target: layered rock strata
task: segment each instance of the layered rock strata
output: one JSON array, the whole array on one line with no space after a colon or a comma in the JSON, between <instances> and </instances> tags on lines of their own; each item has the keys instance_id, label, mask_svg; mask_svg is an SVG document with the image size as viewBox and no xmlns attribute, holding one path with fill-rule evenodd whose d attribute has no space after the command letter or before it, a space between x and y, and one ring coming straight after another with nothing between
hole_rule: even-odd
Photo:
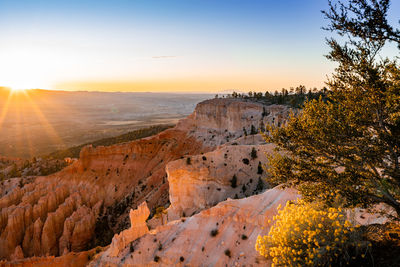
<instances>
[{"instance_id":1,"label":"layered rock strata","mask_svg":"<svg viewBox=\"0 0 400 267\"><path fill-rule=\"evenodd\" d=\"M282 125L289 116L291 109L286 106L280 105L265 105L261 103L252 102L239 99L226 98L228 99L215 99L204 101L198 104L194 112L184 120L182 120L178 123L177 128L187 129L189 134L206 145L214 147L234 140L243 136L257 133L267 124Z\"/></svg>"}]
</instances>

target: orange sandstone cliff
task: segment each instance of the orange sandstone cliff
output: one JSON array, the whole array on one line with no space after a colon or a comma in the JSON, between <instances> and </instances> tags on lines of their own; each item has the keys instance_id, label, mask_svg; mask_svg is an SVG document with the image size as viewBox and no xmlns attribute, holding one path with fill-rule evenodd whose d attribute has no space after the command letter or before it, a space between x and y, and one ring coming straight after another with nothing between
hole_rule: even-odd
<instances>
[{"instance_id":1,"label":"orange sandstone cliff","mask_svg":"<svg viewBox=\"0 0 400 267\"><path fill-rule=\"evenodd\" d=\"M205 231L212 226L205 221L211 219L215 212L205 210L228 198L242 198L260 192L257 188L258 182L266 173L259 170L258 166L265 163L264 152L270 153L272 146L264 144L259 135L249 135L265 123L282 124L290 111L287 107L275 105L265 106L259 103L246 102L236 99L213 99L198 104L194 112L175 127L154 136L127 143L105 147L86 147L81 151L80 159L58 173L44 177L39 177L21 187L16 187L0 199L0 259L25 261L21 258L29 258L25 262L40 262L37 257L42 256L47 263L50 256L67 256L77 252L86 251L98 245L105 246L111 244L107 255L117 257L135 235L126 230L121 233L119 238L114 235L130 227L130 223L135 222L134 214L129 217L129 210L138 208L139 204L146 202L146 209L141 205L138 210L149 210L150 217L154 214L155 208L161 206L166 207L171 203L168 213L168 221L201 212L191 218L202 218L200 223L210 225ZM232 210L230 204L240 200L229 200L215 207L222 218L235 217L237 213L242 214L239 207ZM172 231L187 231L185 222L172 222L164 226ZM145 252L140 261L146 264L153 255ZM182 238L181 246L191 242L190 235ZM253 146L257 152L257 158L250 157ZM233 175L237 176L236 186L231 185ZM163 261L167 264L174 262L176 258ZM253 202L249 200L246 205L249 210ZM244 157L250 160L248 164L243 161ZM193 249L200 249L197 244ZM268 185L262 184L263 189ZM263 213L260 209L257 214Z\"/></svg>"}]
</instances>

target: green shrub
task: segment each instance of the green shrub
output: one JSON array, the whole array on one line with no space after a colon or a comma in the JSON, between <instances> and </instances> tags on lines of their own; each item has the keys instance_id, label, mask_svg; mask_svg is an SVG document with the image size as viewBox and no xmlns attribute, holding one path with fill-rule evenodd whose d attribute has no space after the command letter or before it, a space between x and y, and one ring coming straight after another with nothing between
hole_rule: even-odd
<instances>
[{"instance_id":1,"label":"green shrub","mask_svg":"<svg viewBox=\"0 0 400 267\"><path fill-rule=\"evenodd\" d=\"M253 135L257 134L257 131L255 127L253 126L255 125L251 125L251 130L250 134Z\"/></svg>"},{"instance_id":2,"label":"green shrub","mask_svg":"<svg viewBox=\"0 0 400 267\"><path fill-rule=\"evenodd\" d=\"M263 172L263 168L261 162L259 162L258 165L257 170L257 174L262 174Z\"/></svg>"},{"instance_id":3,"label":"green shrub","mask_svg":"<svg viewBox=\"0 0 400 267\"><path fill-rule=\"evenodd\" d=\"M231 182L231 186L232 188L236 188L237 186L237 179L236 175L233 175L233 178L229 181Z\"/></svg>"},{"instance_id":4,"label":"green shrub","mask_svg":"<svg viewBox=\"0 0 400 267\"><path fill-rule=\"evenodd\" d=\"M211 236L214 237L218 234L218 229L213 229L210 233Z\"/></svg>"}]
</instances>

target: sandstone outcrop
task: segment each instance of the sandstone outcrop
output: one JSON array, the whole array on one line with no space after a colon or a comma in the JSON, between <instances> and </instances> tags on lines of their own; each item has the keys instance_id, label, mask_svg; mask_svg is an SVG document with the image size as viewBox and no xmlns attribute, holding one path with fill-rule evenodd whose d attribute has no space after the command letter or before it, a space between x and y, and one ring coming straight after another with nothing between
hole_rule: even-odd
<instances>
[{"instance_id":1,"label":"sandstone outcrop","mask_svg":"<svg viewBox=\"0 0 400 267\"><path fill-rule=\"evenodd\" d=\"M80 251L88 248L88 244L93 237L97 218L100 213L100 206L108 207L122 200L128 195L133 196L131 202L125 205L135 208L137 204L147 200L151 208L165 204L168 200L168 187L165 170L165 163L187 154L200 152L203 148L202 144L191 138L187 138L185 132L179 131L166 131L157 136L125 144L110 147L86 148L82 150L81 159L62 171L50 176L37 178L33 183L27 184L22 188L17 187L0 199L0 259L10 259L17 246L21 246L25 257L51 255L60 255L73 251ZM119 230L117 224L115 232Z\"/></svg>"},{"instance_id":2,"label":"sandstone outcrop","mask_svg":"<svg viewBox=\"0 0 400 267\"><path fill-rule=\"evenodd\" d=\"M16 260L23 259L24 257L21 246L17 246L15 249L14 253L11 256L11 260Z\"/></svg>"},{"instance_id":3,"label":"sandstone outcrop","mask_svg":"<svg viewBox=\"0 0 400 267\"><path fill-rule=\"evenodd\" d=\"M195 111L185 119L180 121L177 126L178 129L186 129L190 135L194 137L208 146L216 146L226 143L243 136L249 135L253 132L258 133L260 128L267 124L282 125L288 117L291 109L286 106L280 105L266 105L241 99L225 98L227 99L213 99L202 102L197 105Z\"/></svg>"},{"instance_id":4,"label":"sandstone outcrop","mask_svg":"<svg viewBox=\"0 0 400 267\"><path fill-rule=\"evenodd\" d=\"M28 180L28 178L10 178L12 179L7 179L0 182L0 199L6 195L10 192L11 192L21 185L24 181L24 180ZM33 178L29 178L29 182L33 182Z\"/></svg>"},{"instance_id":5,"label":"sandstone outcrop","mask_svg":"<svg viewBox=\"0 0 400 267\"><path fill-rule=\"evenodd\" d=\"M146 222L147 219L150 214L150 212L145 201L135 210L131 210L129 215L131 224L130 228L121 232L120 234L116 234L113 238L110 247L107 252L110 257L116 257L120 251L133 241L149 232Z\"/></svg>"},{"instance_id":6,"label":"sandstone outcrop","mask_svg":"<svg viewBox=\"0 0 400 267\"><path fill-rule=\"evenodd\" d=\"M96 238L103 235L105 231L117 233L126 228L128 220L128 210L137 208L140 203L146 201L150 211L154 212L155 208L161 206L166 207L169 199L168 193L169 187L165 167L168 162L214 150L217 146L227 143L234 145L235 139L240 144L253 144L262 142L259 136L253 135L264 122L279 124L283 122L289 111L288 107L278 106L265 106L258 103L246 102L235 99L214 99L199 103L193 114L180 121L176 127L147 138L108 147L85 147L81 152L79 160L57 173L43 177L38 177L21 187L14 187L0 198L0 259L11 259L11 255L21 257L21 248L24 257L55 255L68 255L72 252L85 250L96 244ZM205 203L211 205L232 195L227 186L224 190L229 193L222 195L215 194L213 203ZM226 184L226 177L219 183ZM240 175L238 183L242 182ZM214 175L213 171L208 175ZM196 212L202 209L198 207Z\"/></svg>"},{"instance_id":7,"label":"sandstone outcrop","mask_svg":"<svg viewBox=\"0 0 400 267\"><path fill-rule=\"evenodd\" d=\"M269 221L277 212L276 208L279 204L285 205L288 200L295 200L298 196L296 191L291 189L282 190L275 188L258 195L243 199L235 200L229 199L212 208L203 211L189 218L173 221L150 232L120 250L117 256L113 257L106 251L95 260L91 262L89 266L227 266L265 266L268 262L255 251L254 245L258 235L265 235L269 230L270 225Z\"/></svg>"},{"instance_id":8,"label":"sandstone outcrop","mask_svg":"<svg viewBox=\"0 0 400 267\"><path fill-rule=\"evenodd\" d=\"M39 267L82 267L87 266L88 262L89 262L95 257L97 253L101 252L103 250L100 248L94 248L94 249L77 253L75 252L71 252L65 255L59 257L51 256L37 257L33 257L21 259L13 259L10 261L0 261L0 266L3 267L34 267L32 266Z\"/></svg>"},{"instance_id":9,"label":"sandstone outcrop","mask_svg":"<svg viewBox=\"0 0 400 267\"><path fill-rule=\"evenodd\" d=\"M37 184L30 184L21 189L14 191L17 196L22 191L24 196L7 199L13 204L10 206L2 208L1 215L0 256L3 258L10 258L17 248L22 248L22 255L26 257L49 255L59 255L59 240L62 235L64 230L72 218L77 218L71 226L78 240L85 245L74 250L79 252L89 242L92 237L94 227L99 208L98 207L101 202L93 200L97 197L89 199L85 194L84 186L73 188L61 183L56 182L45 184L42 179L37 179L42 181ZM70 242L68 252L75 248L73 242ZM20 250L17 255L21 255Z\"/></svg>"},{"instance_id":10,"label":"sandstone outcrop","mask_svg":"<svg viewBox=\"0 0 400 267\"><path fill-rule=\"evenodd\" d=\"M190 165L187 158L171 162L167 166L168 179L170 187L169 194L171 205L168 211L168 220L173 220L183 216L190 216L204 209L207 209L228 198L244 198L262 192L266 185L264 181L265 175L265 171L263 167L267 162L267 158L264 154L272 154L275 146L272 144L265 144L263 145L228 145L202 155L190 156Z\"/></svg>"}]
</instances>

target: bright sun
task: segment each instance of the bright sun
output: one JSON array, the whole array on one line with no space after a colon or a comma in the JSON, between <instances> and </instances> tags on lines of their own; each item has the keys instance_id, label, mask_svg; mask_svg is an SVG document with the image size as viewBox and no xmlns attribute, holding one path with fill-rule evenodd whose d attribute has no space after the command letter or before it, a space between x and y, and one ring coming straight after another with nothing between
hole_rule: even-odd
<instances>
[{"instance_id":1,"label":"bright sun","mask_svg":"<svg viewBox=\"0 0 400 267\"><path fill-rule=\"evenodd\" d=\"M26 89L14 87L11 87L11 91L14 92L20 92L26 90Z\"/></svg>"},{"instance_id":2,"label":"bright sun","mask_svg":"<svg viewBox=\"0 0 400 267\"><path fill-rule=\"evenodd\" d=\"M12 92L16 93L17 92L22 92L31 89L39 88L41 89L45 89L50 88L49 84L40 79L36 77L31 77L31 74L22 74L20 75L24 77L23 78L19 77L15 77L13 80L13 77L8 77L8 80L4 81L1 85L10 88Z\"/></svg>"}]
</instances>

